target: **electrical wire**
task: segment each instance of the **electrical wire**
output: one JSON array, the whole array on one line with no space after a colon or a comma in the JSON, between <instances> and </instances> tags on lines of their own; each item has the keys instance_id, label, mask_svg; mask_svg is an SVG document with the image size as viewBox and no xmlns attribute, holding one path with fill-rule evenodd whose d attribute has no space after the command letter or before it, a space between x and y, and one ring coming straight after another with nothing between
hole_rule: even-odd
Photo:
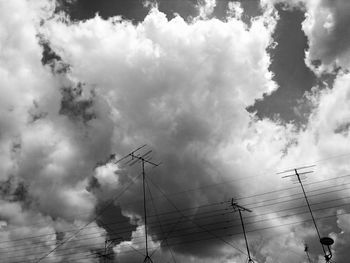
<instances>
[{"instance_id":1,"label":"electrical wire","mask_svg":"<svg viewBox=\"0 0 350 263\"><path fill-rule=\"evenodd\" d=\"M320 217L316 219L318 219L332 217L337 216L335 215L331 215L333 216ZM197 236L198 233L205 233L207 231L200 231L198 232L198 231L194 233ZM224 230L225 230L229 228L231 226L224 226L226 227L220 229ZM303 220L298 222L306 222L311 220L309 218L308 220ZM345 214L349 214L347 213L341 212L343 213L338 213L338 215ZM256 231L256 230L249 230L246 232L251 232ZM70 247L72 248L68 248L71 249L75 249L79 247ZM289 225L290 223L286 224L281 224L284 225ZM327 208L333 208L333 206L329 207ZM239 224L238 224L235 226L239 226ZM248 223L248 224L252 224L253 223ZM261 229L266 229L264 228L260 228ZM141 242L143 241L139 242L139 243L143 243ZM258 228L257 228L258 231L259 228ZM231 235L236 235L234 234L233 234ZM172 246L172 244L169 245ZM293 224L296 222L292 223ZM254 223L256 222L252 222ZM219 229L221 228L217 228ZM183 236L182 234L181 236ZM136 242L135 244L137 244Z\"/></svg>"},{"instance_id":2,"label":"electrical wire","mask_svg":"<svg viewBox=\"0 0 350 263\"><path fill-rule=\"evenodd\" d=\"M219 237L215 234L203 227L197 223L187 216L182 213L177 207L167 196L163 191L163 190L158 187L151 179L149 179L150 181L159 191L168 201L180 214L188 219L198 227L209 233L211 235L215 237L223 242L228 245L244 254L246 254L245 252L238 248L234 246L230 243L223 239Z\"/></svg>"},{"instance_id":3,"label":"electrical wire","mask_svg":"<svg viewBox=\"0 0 350 263\"><path fill-rule=\"evenodd\" d=\"M31 238L33 238L44 237L48 235L39 235L37 236L32 237L28 237L21 239L17 239L17 240L18 241L25 240ZM287 200L278 202L276 203L289 202L300 198L296 198L296 199ZM261 207L266 207L266 205L263 206L249 207L251 209ZM321 193L321 194L325 194L331 192L335 192L333 191L327 191L329 192ZM198 206L190 209L195 209L202 206ZM221 203L219 204L225 203L223 202L219 202L219 203L215 203L215 205ZM308 195L311 197L315 196L317 195ZM269 204L269 206L277 204L275 203L273 204ZM16 240L12 240L7 242L10 242L16 241ZM321 189L317 189L313 191L317 191ZM177 213L177 211L173 212L171 213ZM158 214L158 216L162 215L163 214ZM205 214L209 212L207 212L202 213ZM121 222L119 222L114 223L117 224ZM56 235L56 233L51 234L54 235ZM217 211L221 211L220 209ZM4 241L3 243L8 241ZM184 209L185 210L180 210L182 211L186 210ZM320 194L316 194L319 195L321 195ZM221 212L220 215L222 215ZM344 190L346 189L341 189ZM336 187L338 187L337 185ZM338 189L337 191L339 191ZM72 231L74 231L73 229ZM1 247L0 249L2 249ZM215 214L214 215L215 217ZM95 226L94 227L95 229Z\"/></svg>"},{"instance_id":4,"label":"electrical wire","mask_svg":"<svg viewBox=\"0 0 350 263\"><path fill-rule=\"evenodd\" d=\"M158 214L156 207L154 203L153 197L148 183L148 179L146 177L146 185L148 189L152 205L156 215ZM175 260L174 254L171 248L169 247L167 239L166 238L165 242L170 252L171 256L173 260L173 262L177 263L176 262L176 258ZM162 224L160 219L158 215L157 218L157 220L159 224L162 236L164 236L164 233Z\"/></svg>"},{"instance_id":5,"label":"electrical wire","mask_svg":"<svg viewBox=\"0 0 350 263\"><path fill-rule=\"evenodd\" d=\"M291 215L278 216L273 218L269 217L270 218L255 221L251 222L248 222L247 225L252 224L259 222L267 221L275 219L279 219L287 217L295 216L300 214L304 214L308 212L306 211L302 211ZM333 205L328 207L316 209L313 211L319 211L331 208L339 207ZM211 225L220 224L228 222L229 221L220 221L216 222L204 225L205 226ZM184 229L179 229L178 231L190 230L193 228L186 228ZM230 225L229 227L237 227L240 225L238 224L234 225ZM302 207L300 207L294 207L291 209L298 209ZM141 236L135 237L133 238L136 239L139 237L141 238ZM245 217L245 219L249 219L251 217ZM336 201L334 200L330 200L329 202ZM342 204L338 206L345 206ZM82 239L85 240L87 240L87 238ZM286 210L291 210L289 209L283 209ZM279 210L279 212L282 211L284 210ZM156 236L157 236L157 234L153 234ZM95 238L97 237L92 237ZM350 198L349 196L348 198ZM276 212L278 212L277 210ZM14 252L13 250L12 252ZM238 219L237 220L238 222Z\"/></svg>"},{"instance_id":6,"label":"electrical wire","mask_svg":"<svg viewBox=\"0 0 350 263\"><path fill-rule=\"evenodd\" d=\"M300 187L298 186L293 186L295 187L290 187L271 191L267 192L260 193L248 196L242 196L234 199L237 200L241 200L249 198L260 197L264 195L266 195L274 193L283 192L294 189L298 189ZM236 180L236 179L228 181L227 181L216 184L211 184L209 185L196 188L178 192L167 194L168 196L177 195L181 194L185 192L195 191L203 189L203 187L212 187L218 185L227 184ZM346 174L348 175L339 176L326 179L313 182L304 184L306 186L322 183L324 182L336 180L347 177L350 177L350 174ZM135 201L131 202L123 203L125 205L137 203L142 202L140 201ZM17 228L19 226L7 226L7 229ZM31 226L35 226L39 224L33 224L31 225L26 225L26 227ZM6 241L0 241L0 245L3 242L8 242ZM158 198L154 198L154 200L161 198L159 196ZM87 213L81 213L83 214L78 214L80 215L84 215ZM200 207L196 207L192 209L196 209ZM55 236L56 233L51 234ZM75 229L71 231L75 231L77 229ZM241 178L242 180L245 178ZM211 205L210 203L209 206Z\"/></svg>"},{"instance_id":7,"label":"electrical wire","mask_svg":"<svg viewBox=\"0 0 350 263\"><path fill-rule=\"evenodd\" d=\"M269 229L282 227L282 226L302 224L306 222L311 222L311 218L306 220L302 220L300 221L283 224L256 229L246 231L249 233L254 232L262 232ZM216 239L215 237L205 237L207 238L203 238L195 240L190 240L185 242L181 242L170 244L170 246L176 246L191 243L199 242L207 240ZM343 213L339 213L336 215L332 215L328 216L318 217L317 220L325 219L350 214L349 212L341 212ZM240 235L243 233L231 233L233 234L228 234L222 235L223 239L225 237L231 237L236 235ZM132 251L128 250L130 251L124 251L118 254L127 253L132 253ZM158 249L159 245L158 247L150 248L151 249ZM18 263L22 263L22 260L21 262L15 262ZM28 261L23 261L23 262L27 262ZM92 256L90 257L94 257L96 256Z\"/></svg>"},{"instance_id":8,"label":"electrical wire","mask_svg":"<svg viewBox=\"0 0 350 263\"><path fill-rule=\"evenodd\" d=\"M38 263L48 256L61 246L73 238L82 231L82 230L93 222L97 220L104 211L110 206L121 196L129 189L142 174L138 174L140 175L135 176L129 184L118 194L107 203L99 212L93 219L88 222L82 227L69 237L60 243L52 249L46 254L41 257L37 260L36 259L36 263Z\"/></svg>"}]
</instances>

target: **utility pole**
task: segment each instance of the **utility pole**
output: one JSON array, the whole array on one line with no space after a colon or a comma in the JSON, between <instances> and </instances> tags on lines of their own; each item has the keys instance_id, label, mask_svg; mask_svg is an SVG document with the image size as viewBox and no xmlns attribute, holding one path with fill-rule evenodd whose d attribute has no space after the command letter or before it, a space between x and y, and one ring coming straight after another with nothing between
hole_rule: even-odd
<instances>
[{"instance_id":1,"label":"utility pole","mask_svg":"<svg viewBox=\"0 0 350 263\"><path fill-rule=\"evenodd\" d=\"M312 171L297 172L300 170L310 168L315 166L316 165L312 165L308 166L305 166L288 170L278 173L276 174L281 174L290 172L294 172L294 174L290 174L282 177L283 178L293 177L296 176L297 180L300 185L307 205L312 218L313 223L317 233L319 240L321 244L324 255L325 260L326 262L330 262L332 257L332 253L330 247L334 242L334 240L328 237L325 237L321 238L320 232L317 225L308 199L303 185L301 176L303 176L306 174L314 172ZM325 247L326 245L328 249L328 252L326 252Z\"/></svg>"},{"instance_id":2,"label":"utility pole","mask_svg":"<svg viewBox=\"0 0 350 263\"><path fill-rule=\"evenodd\" d=\"M145 164L149 164L153 166L159 166L160 164L161 163L156 164L156 163L150 161L151 157L149 155L151 154L152 150L142 153L142 149L147 145L143 145L130 153L118 161L118 162L125 159L129 157L131 159L125 163L131 166L139 162L141 162L142 173L143 195L143 203L144 217L145 239L145 249L146 254L145 258L143 262L145 263L150 262L154 263L153 262L149 254L148 247L148 240L147 219L146 193L145 180L146 176L145 171Z\"/></svg>"},{"instance_id":3,"label":"utility pole","mask_svg":"<svg viewBox=\"0 0 350 263\"><path fill-rule=\"evenodd\" d=\"M254 262L251 257L248 243L246 233L244 224L242 214L241 212L243 211L252 212L251 210L239 205L235 202L234 201L233 197L231 201L231 206L233 207L234 211L236 211L238 210L240 217L242 227L245 240L246 246L248 257L248 263L250 262L254 263Z\"/></svg>"}]
</instances>

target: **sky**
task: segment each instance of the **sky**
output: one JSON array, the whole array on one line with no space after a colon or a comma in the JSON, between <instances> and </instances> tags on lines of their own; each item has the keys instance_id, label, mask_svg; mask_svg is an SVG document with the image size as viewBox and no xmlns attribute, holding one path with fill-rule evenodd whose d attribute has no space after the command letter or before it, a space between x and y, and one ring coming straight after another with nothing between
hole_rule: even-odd
<instances>
[{"instance_id":1,"label":"sky","mask_svg":"<svg viewBox=\"0 0 350 263\"><path fill-rule=\"evenodd\" d=\"M335 241L331 248L334 262L346 262L349 257L350 227L349 186L350 130L350 44L349 19L350 3L346 0L199 0L161 0L157 1L125 0L0 0L0 262L8 263L31 262L77 262L81 263L120 262L143 262L146 256L146 238L152 262L203 262L236 263L247 262L248 256L238 211L233 208L231 200L248 209L242 212L251 258L258 263L290 262L294 263L325 262L323 250L300 186L294 177L281 178L292 173L294 168L308 166L298 172L310 171L302 180L321 237L330 237ZM127 155L144 144L134 155L142 156L148 152L143 185L141 164ZM143 197L146 193L147 232L146 236ZM289 173L277 174L291 168Z\"/></svg>"}]
</instances>

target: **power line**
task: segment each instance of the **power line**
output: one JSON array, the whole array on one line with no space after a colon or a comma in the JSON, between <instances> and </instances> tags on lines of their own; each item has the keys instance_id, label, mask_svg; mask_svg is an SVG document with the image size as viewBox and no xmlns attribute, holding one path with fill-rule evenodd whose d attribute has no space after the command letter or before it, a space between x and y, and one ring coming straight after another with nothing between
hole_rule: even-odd
<instances>
[{"instance_id":1,"label":"power line","mask_svg":"<svg viewBox=\"0 0 350 263\"><path fill-rule=\"evenodd\" d=\"M219 228L216 229L219 230L226 230L231 227L231 228L235 226L239 226L239 224L235 225L231 225ZM204 233L207 231L199 231L198 233L198 231L194 233L191 234L195 234L197 235L199 233ZM310 221L310 219L308 220L303 220L298 222L305 222ZM75 249L79 247L70 247L72 248L68 248L71 249ZM249 230L246 232L251 232L256 230ZM333 216L329 216L329 217L333 217L337 215L331 215ZM321 217L317 219L325 218L327 217ZM252 224L257 222L253 222L252 223L248 223L248 224ZM179 235L175 237L181 236L185 236L183 235ZM347 213L339 213L342 214L349 214ZM289 225L289 223L287 224L281 224L284 225ZM264 220L266 221L270 220L268 219ZM333 207L329 207L327 208L331 208ZM257 231L259 229L258 227ZM265 229L264 227L263 229ZM171 247L171 244L170 245Z\"/></svg>"},{"instance_id":2,"label":"power line","mask_svg":"<svg viewBox=\"0 0 350 263\"><path fill-rule=\"evenodd\" d=\"M333 191L331 191L323 193L320 194L325 194L331 192ZM201 207L201 206L197 206L192 209L195 209L199 207ZM291 199L293 200L288 200L286 201L291 201L296 199ZM321 189L317 189L314 191L319 190ZM41 237L39 236L34 236L37 237ZM47 235L43 235L41 236L45 236ZM13 240L9 242L15 241ZM346 189L341 189L344 190ZM222 203L224 202L219 202ZM55 234L57 233L52 233ZM8 241L3 241L6 242ZM273 205L272 203L271 205ZM72 231L74 231L73 229ZM25 237L24 239L26 239ZM21 240L20 238L19 240Z\"/></svg>"},{"instance_id":3,"label":"power line","mask_svg":"<svg viewBox=\"0 0 350 263\"><path fill-rule=\"evenodd\" d=\"M297 186L293 186L295 187L290 187L271 191L267 192L260 193L248 196L244 196L236 198L236 200L248 199L249 198L257 197L274 193L287 191L292 189L296 189L300 187ZM306 186L317 184L325 182L339 179L347 177L350 177L350 174L345 174L347 175L333 177L326 179L308 183L303 184ZM168 196L177 195L186 192L200 190L204 187L201 187L192 189L178 192L167 194ZM229 180L231 181L226 181L219 184L225 184L229 183L236 180ZM206 185L205 187L210 187L218 185L218 184L216 184ZM5 228L9 229L16 228L15 226L8 226ZM137 202L128 202L123 204L126 204L124 205L135 203L139 203ZM28 226L35 226L39 224L32 224L30 225L25 225ZM0 244L4 242L8 242L6 241L0 241ZM208 205L208 206L212 205L216 205L214 203ZM87 213L81 213L83 214L78 214L80 215L84 215ZM200 207L195 207L192 209L196 209ZM51 234L55 236L56 233ZM158 198L154 198L155 201ZM207 205L203 205L203 207L205 206ZM219 204L222 203L221 201ZM243 179L245 178L240 178ZM150 217L153 215L149 216ZM71 230L74 231L76 230Z\"/></svg>"},{"instance_id":4,"label":"power line","mask_svg":"<svg viewBox=\"0 0 350 263\"><path fill-rule=\"evenodd\" d=\"M285 210L290 210L299 208L301 207L294 207L290 209L282 209ZM283 210L278 210L280 211L273 211L275 212L279 212ZM95 233L98 234L99 234L99 232ZM262 215L258 215L259 217ZM91 234L92 233L88 234L91 235ZM330 200L333 201L335 200ZM268 212L267 214L269 214ZM218 214L217 216L219 216ZM219 223L221 223L220 221ZM92 234L94 234L93 232Z\"/></svg>"},{"instance_id":5,"label":"power line","mask_svg":"<svg viewBox=\"0 0 350 263\"><path fill-rule=\"evenodd\" d=\"M293 216L308 213L304 211L289 215L277 216L273 218L270 218L272 217L266 219L258 220L251 222L247 223L248 225L260 222L267 221L274 219L278 219L282 218L289 217ZM331 208L340 207L344 206L343 204L335 207L334 205L323 208L316 209L313 211L320 211ZM219 224L230 222L228 220L226 221L221 221L208 224L203 225L205 226ZM195 229L193 228L183 228L178 230L178 231L182 231L190 229ZM282 209L284 210L274 211L275 213L287 210L292 210L290 209ZM230 225L230 227L240 226L238 224L236 225ZM140 238L144 236L136 236L138 237L133 237L136 238ZM291 209L296 209L301 207L294 207ZM92 239L96 238L98 237L92 237ZM88 238L85 238L81 240L85 240ZM180 236L182 235L178 235L176 237ZM246 218L250 218L252 217L248 217ZM155 235L157 235L156 232ZM116 231L115 233L117 233ZM79 241L78 239L77 241Z\"/></svg>"},{"instance_id":6,"label":"power line","mask_svg":"<svg viewBox=\"0 0 350 263\"><path fill-rule=\"evenodd\" d=\"M47 235L39 235L37 236L24 238L22 239L18 239L15 241L19 241L31 238L35 238L49 236ZM223 215L222 213L210 215L211 211L207 212L199 213L200 214L209 214L208 218L209 217L212 216L216 216ZM294 200L299 199L300 198L295 198L297 199L286 200L281 202L290 202ZM266 205L263 205L259 206L252 207L250 208L266 207ZM277 203L270 204L267 206L275 205L278 203L282 203L280 202L275 202ZM324 194L332 192L334 191L327 191L329 192L321 193L322 194ZM222 209L218 209L213 212L218 211L222 211ZM13 242L14 240L10 241L5 241L2 243L7 242ZM316 194L317 195L310 195L310 197L312 197L320 194ZM202 206L197 206L192 209L197 209L195 208L200 207ZM115 222L117 223L113 223L113 224L117 224L121 222ZM173 212L171 213L177 213L177 211ZM53 235L57 234L55 233L51 234ZM163 214L159 214L157 216L161 215ZM96 228L95 226L91 228ZM219 203L223 203L225 202L221 202ZM341 189L344 190L346 190L345 189ZM289 207L288 211L290 209ZM261 215L260 213L259 217ZM183 211L185 210L180 210ZM347 189L349 188L345 188ZM317 188L316 190L318 190ZM340 191L339 189L338 191ZM294 207L293 209L295 209ZM286 210L285 208L284 210ZM73 229L72 231L74 231ZM51 235L50 233L49 235ZM171 221L170 222L171 224Z\"/></svg>"},{"instance_id":7,"label":"power line","mask_svg":"<svg viewBox=\"0 0 350 263\"><path fill-rule=\"evenodd\" d=\"M273 226L258 229L250 230L246 231L249 232L260 232L269 229L273 228L277 228L288 225L294 225L301 224L312 220L310 219L306 220L303 220L295 222ZM215 237L209 237L200 239L194 240L192 240L184 242L181 242L170 244L170 246L174 246L190 243L198 242L206 240L215 239ZM350 213L340 213L336 215L334 215L321 217L317 218L318 220L332 217L345 215ZM241 233L236 233L232 234L226 234L221 237L226 237L230 236L231 237L233 236L243 234ZM155 247L155 249L158 249L159 245L158 247Z\"/></svg>"},{"instance_id":8,"label":"power line","mask_svg":"<svg viewBox=\"0 0 350 263\"><path fill-rule=\"evenodd\" d=\"M167 193L167 196L171 196L182 195L185 193L187 193L201 190L206 188L217 187L221 185L225 185L230 184L238 180L244 180L250 178L248 177L244 177L246 178L242 178L225 181L219 183L211 184L199 187L172 193ZM291 187L280 189L274 190L267 192L255 194L254 195L238 197L236 200L239 200L247 198L251 198L272 193L282 192L288 190L292 189L296 189L300 188L297 186L293 186L295 187ZM307 183L303 184L306 186L329 181L347 177L350 177L350 174L346 174L348 175L339 176L326 179L314 182ZM130 202L124 203L125 205L130 204L137 203L140 201L132 201L134 202ZM163 196L161 195L157 197L154 197L154 200L160 199Z\"/></svg>"},{"instance_id":9,"label":"power line","mask_svg":"<svg viewBox=\"0 0 350 263\"><path fill-rule=\"evenodd\" d=\"M164 233L162 224L160 219L159 218L157 210L153 200L152 194L149 187L148 183L146 180L147 184L147 187L149 191L149 194L151 198L151 200L153 207L154 210L156 215L157 215L157 220L159 224L162 235L164 236ZM170 252L172 258L175 263L176 263L176 260L173 253L172 249L169 247L167 239L166 238L165 242Z\"/></svg>"},{"instance_id":10,"label":"power line","mask_svg":"<svg viewBox=\"0 0 350 263\"><path fill-rule=\"evenodd\" d=\"M197 226L207 232L211 235L215 237L228 245L241 252L245 254L242 250L234 246L230 243L223 239L219 237L215 234L208 230L204 228L200 225L187 216L182 213L177 207L158 186L150 179L151 182L169 202L180 214L188 219Z\"/></svg>"},{"instance_id":11,"label":"power line","mask_svg":"<svg viewBox=\"0 0 350 263\"><path fill-rule=\"evenodd\" d=\"M83 228L78 229L76 233L61 243L48 253L48 254L41 258L36 262L39 262L44 258L46 257L61 246L75 236L85 228L91 223L97 219L103 212L102 212L96 216L92 221L82 227ZM145 220L146 222L147 218L145 215ZM146 236L146 244L147 242L147 234ZM146 200L144 197L144 201ZM112 202L114 201L116 200L112 200ZM132 184L134 183L133 181ZM129 186L131 186L130 184ZM157 212L156 214L158 214ZM146 226L145 228L147 228ZM310 209L310 206L309 207Z\"/></svg>"},{"instance_id":12,"label":"power line","mask_svg":"<svg viewBox=\"0 0 350 263\"><path fill-rule=\"evenodd\" d=\"M46 254L39 258L36 262L37 263L38 263L48 256L61 246L70 240L83 230L83 229L89 225L97 219L98 219L101 214L121 196L134 184L136 180L140 175L136 176L135 176L133 180L129 183L129 185L122 190L121 193L120 193L108 203L106 204L104 208L100 210L98 214L91 220L87 223L81 228L76 231L75 233L65 240L56 246ZM127 157L124 157L119 160L114 163L117 163L126 158ZM137 149L137 150L143 147L143 146ZM144 170L143 172L142 176L144 174Z\"/></svg>"}]
</instances>

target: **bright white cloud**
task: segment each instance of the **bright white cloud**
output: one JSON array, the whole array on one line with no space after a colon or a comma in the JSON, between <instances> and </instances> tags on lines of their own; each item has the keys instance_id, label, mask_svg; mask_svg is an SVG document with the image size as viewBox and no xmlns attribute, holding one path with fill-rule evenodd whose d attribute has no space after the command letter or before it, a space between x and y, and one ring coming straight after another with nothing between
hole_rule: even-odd
<instances>
[{"instance_id":1,"label":"bright white cloud","mask_svg":"<svg viewBox=\"0 0 350 263\"><path fill-rule=\"evenodd\" d=\"M306 1L306 5L307 9L306 18L303 24L303 29L309 40L309 50L307 59L310 61L315 60L321 60L321 66L317 71L321 72L324 70L331 71L338 67L348 69L350 65L349 57L350 53L349 44L350 42L348 26L350 20L348 14L350 10L350 3L346 0L331 2L333 1L326 1L319 0L315 1Z\"/></svg>"},{"instance_id":2,"label":"bright white cloud","mask_svg":"<svg viewBox=\"0 0 350 263\"><path fill-rule=\"evenodd\" d=\"M183 188L186 181L187 188L228 179L243 174L252 175L257 172L258 163L265 169L270 168L279 158L281 151L291 135L291 127L286 129L269 121L255 121L245 109L264 93L269 93L277 87L271 79L272 74L268 69L270 61L266 49L270 44L275 21L270 8L261 18L254 20L249 30L239 18L231 17L226 23L215 19L207 20L195 20L188 24L180 16L168 21L164 14L153 8L143 22L137 25L113 19L104 20L97 16L93 19L78 23L60 23L59 19L48 21L42 31L63 60L72 66L72 77L95 87L95 92L103 96L110 106L115 127L113 150L120 156L139 144L147 143L157 150L157 156L163 163L154 176L163 179L166 192ZM206 202L211 202L220 198L230 198L232 188L218 195L213 193L201 193L196 198L186 197L177 205L190 204L194 206ZM104 186L109 177L102 169L96 175ZM135 191L125 193L125 200L135 199ZM139 207L125 206L125 210L140 213ZM165 208L168 203L164 201L159 205L159 209ZM257 165L247 169L248 162L253 162ZM266 163L266 156L276 156ZM237 195L241 191L234 187ZM251 188L259 189L257 184ZM109 185L116 183L111 180Z\"/></svg>"},{"instance_id":3,"label":"bright white cloud","mask_svg":"<svg viewBox=\"0 0 350 263\"><path fill-rule=\"evenodd\" d=\"M216 6L216 0L200 0L198 1L198 5L197 7L199 11L199 17L205 19L211 16L214 11L214 10Z\"/></svg>"},{"instance_id":4,"label":"bright white cloud","mask_svg":"<svg viewBox=\"0 0 350 263\"><path fill-rule=\"evenodd\" d=\"M82 126L70 121L67 116L59 115L61 104L61 87L67 85L73 86L75 82L63 76L55 76L50 72L50 68L42 65L42 47L39 43L38 31L41 21L51 16L54 6L52 1L0 1L0 58L1 91L0 102L0 127L1 193L2 199L0 217L6 224L1 231L2 249L8 251L4 256L6 262L17 262L24 259L29 260L37 259L45 254L57 244L55 232L62 221L65 229L76 229L79 225L75 222L80 219L86 222L94 212L96 200L93 195L86 190L89 175L93 174L93 163L100 159L99 154L91 151L91 146L97 144L101 146L108 145L108 141L103 144L104 137L110 130L107 126L99 127L99 121L92 121L89 129L82 133ZM53 254L49 256L53 259L57 256ZM25 237L33 237L22 241Z\"/></svg>"},{"instance_id":5,"label":"bright white cloud","mask_svg":"<svg viewBox=\"0 0 350 263\"><path fill-rule=\"evenodd\" d=\"M0 145L1 179L11 181L9 190L12 194L21 183L27 191L23 200L14 201L5 196L0 204L0 220L5 223L0 230L0 239L14 245L14 239L22 237L15 231L20 230L24 233L58 233L35 239L44 244L35 255L41 255L53 248L56 241L63 239L58 232L83 226L90 220L98 202L108 199L128 184L133 175L112 164L101 166L94 170L96 163L107 159L112 151L119 157L141 144L146 143L156 150L156 158L164 164L149 174L168 193L233 179L246 178L218 188L185 194L174 200L179 207L192 206L258 193L290 186L275 175L271 176L271 170L293 164L311 161L346 152L349 148L348 127L348 75L339 76L333 89L314 93L313 101L315 108L305 129L298 132L293 125L283 125L270 120L257 120L244 109L265 93L270 93L277 88L269 71L270 59L266 49L272 42L271 38L277 17L271 8L267 8L262 16L253 20L250 29L241 21L238 6L230 6L237 12L224 22L208 18L216 2L207 0L202 18L187 22L178 16L170 20L154 7L144 21L136 25L118 18L104 20L97 16L84 22L72 23L59 17L49 18L53 7L45 1L9 1L0 3L1 55L0 69L1 81L0 111L1 137ZM302 240L313 237L312 227L296 228L286 226L282 231L271 228L268 243L262 234L249 233L254 257L262 257L267 262L288 262L294 255L282 252L290 247L298 253ZM242 254L216 241L205 243L204 252L185 246L175 248L176 255L183 262L213 262L234 262L242 259ZM106 231L94 223L48 258L67 261L70 255L63 256L64 249L74 246L82 256L103 250ZM47 65L42 67L42 47L39 43L38 33L70 67L69 71L59 73ZM129 200L139 200L140 180L135 185L124 193L124 198L117 201L121 206L124 214L132 218L141 218L141 206ZM342 175L349 168L347 163L337 160L318 169L318 178L326 178L331 170L337 175ZM118 253L130 245L143 248L136 240L142 233L142 220L136 220L139 225L131 241L125 241L115 248ZM292 219L277 219L271 214L264 227L289 223ZM170 209L167 200L157 200L157 210ZM235 236L234 241L239 248L244 248L243 238ZM161 249L158 257L170 258L169 250ZM151 228L154 245L160 244ZM83 239L88 235L96 235L96 239ZM257 216L265 210L255 210ZM330 19L326 27L331 28L332 24ZM19 11L19 16L8 15ZM46 19L40 27L40 18ZM294 218L302 220L305 214ZM249 202L259 201L257 196ZM176 241L189 241L182 237ZM96 262L95 257L90 257L91 262ZM36 228L31 225L40 222Z\"/></svg>"}]
</instances>

